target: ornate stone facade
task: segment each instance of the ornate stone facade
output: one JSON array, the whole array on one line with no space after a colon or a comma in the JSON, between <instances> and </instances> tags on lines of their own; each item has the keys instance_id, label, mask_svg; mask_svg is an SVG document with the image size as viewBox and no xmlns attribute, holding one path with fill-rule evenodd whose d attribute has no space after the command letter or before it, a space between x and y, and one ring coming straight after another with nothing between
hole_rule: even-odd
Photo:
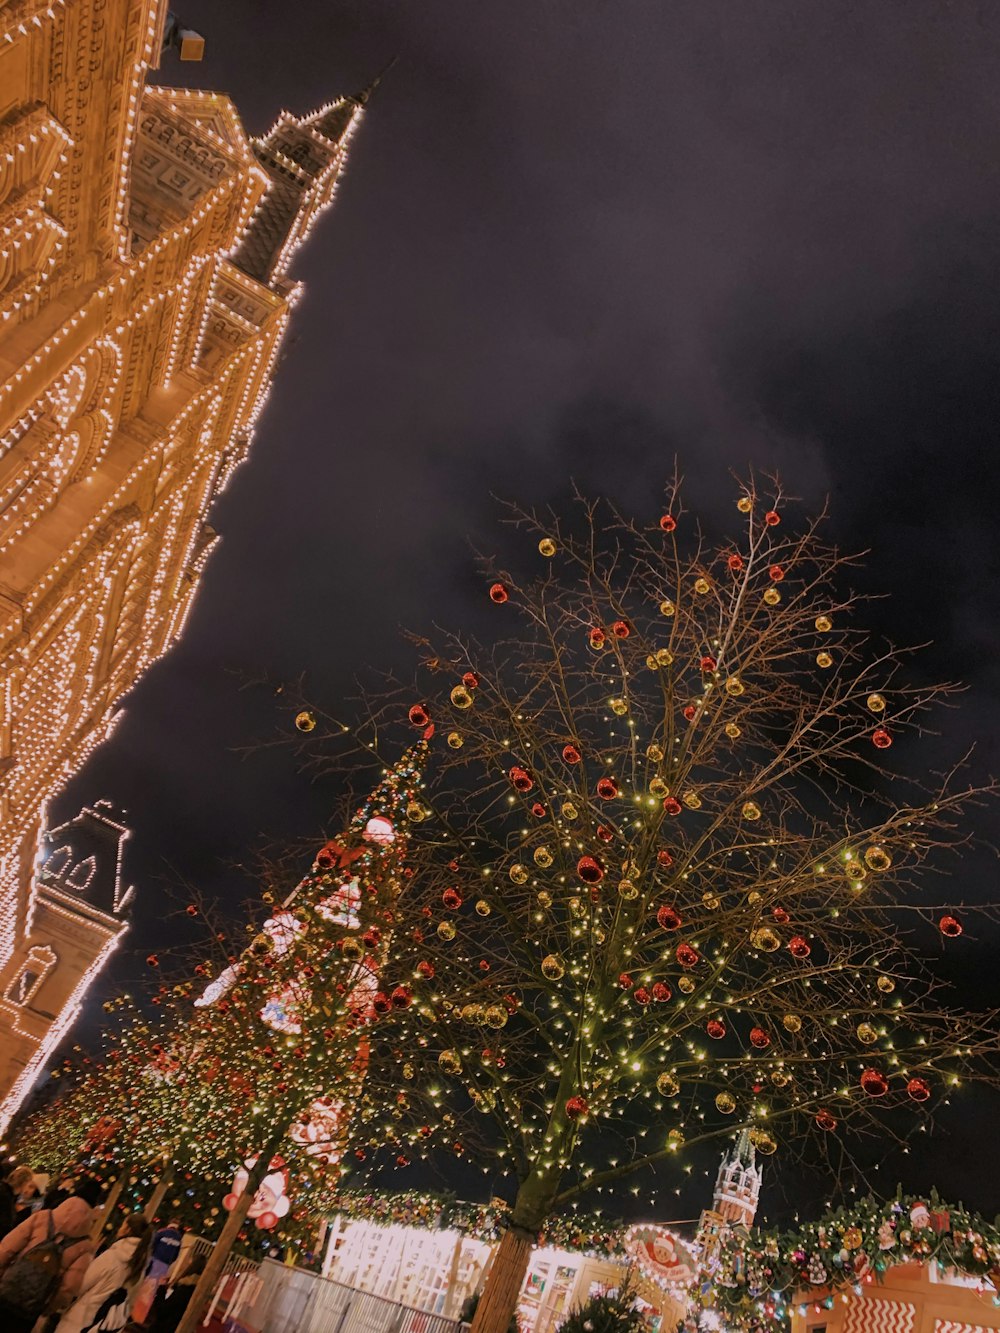
<instances>
[{"instance_id":1,"label":"ornate stone facade","mask_svg":"<svg viewBox=\"0 0 1000 1333\"><path fill-rule=\"evenodd\" d=\"M343 98L302 120L284 114L265 139L250 141L226 96L146 84L162 45L165 0L9 0L0 6L0 996L32 996L15 983L29 959L56 954L47 974L50 991L58 971L73 1006L107 953L104 943L74 946L72 962L44 934L36 860L48 801L113 729L123 698L143 672L180 636L216 535L206 519L213 501L245 458L299 286L285 276L293 254L331 198L367 95ZM6 1122L64 1024L62 1011L33 1018L27 1047L8 998L0 1009L0 1126ZM122 927L119 912L96 909L80 886L69 885L68 900L88 923L96 910L116 939Z\"/></svg>"}]
</instances>

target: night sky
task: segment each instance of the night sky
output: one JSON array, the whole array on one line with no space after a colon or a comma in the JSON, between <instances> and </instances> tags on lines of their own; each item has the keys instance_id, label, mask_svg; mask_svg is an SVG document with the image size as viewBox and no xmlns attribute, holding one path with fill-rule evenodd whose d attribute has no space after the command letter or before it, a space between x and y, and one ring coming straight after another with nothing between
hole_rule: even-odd
<instances>
[{"instance_id":1,"label":"night sky","mask_svg":"<svg viewBox=\"0 0 1000 1333\"><path fill-rule=\"evenodd\" d=\"M191 0L181 16L208 38L202 66L167 63L158 78L231 93L251 134L264 132L282 108L305 113L338 94L359 90L390 57L398 56L356 137L337 203L295 263L307 287L250 460L212 516L225 541L213 557L184 640L135 690L116 738L95 757L56 808L61 816L102 795L126 806L134 833L126 868L140 888L132 942L99 988L99 998L141 972L144 955L170 935L171 886L187 878L235 910L255 887L236 865L259 842L321 832L338 792L303 780L285 749L237 755L284 723L269 692L239 689L245 673L308 674L315 697L335 708L369 667L409 667L400 628L463 623L483 608L470 548L502 545L494 494L531 504L564 498L571 480L653 518L675 455L688 481L687 502L714 523L736 519L730 471L774 467L811 509L830 497L836 539L871 552L862 586L890 594L877 613L885 634L902 643L931 641L924 669L970 686L939 753L955 756L975 742L978 773L997 768L1000 475L994 460L1000 392L1000 8L981 3L690 0L423 0ZM906 1158L905 1181L996 1211L997 1140L985 1110L951 1117L951 1135ZM995 897L993 862L977 861L954 878L955 902ZM990 1003L989 942L964 939L972 999ZM766 1195L773 1215L783 1206L774 1166ZM980 831L1000 842L998 814L985 812Z\"/></svg>"}]
</instances>

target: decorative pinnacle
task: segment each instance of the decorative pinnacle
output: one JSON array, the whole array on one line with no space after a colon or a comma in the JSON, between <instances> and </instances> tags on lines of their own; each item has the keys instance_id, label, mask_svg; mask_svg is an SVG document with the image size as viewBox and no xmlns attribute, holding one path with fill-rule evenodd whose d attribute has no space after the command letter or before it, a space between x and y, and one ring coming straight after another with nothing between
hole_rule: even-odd
<instances>
[{"instance_id":1,"label":"decorative pinnacle","mask_svg":"<svg viewBox=\"0 0 1000 1333\"><path fill-rule=\"evenodd\" d=\"M400 56L394 55L363 90L352 97L353 101L364 107L371 96L379 86L383 78L398 62Z\"/></svg>"}]
</instances>

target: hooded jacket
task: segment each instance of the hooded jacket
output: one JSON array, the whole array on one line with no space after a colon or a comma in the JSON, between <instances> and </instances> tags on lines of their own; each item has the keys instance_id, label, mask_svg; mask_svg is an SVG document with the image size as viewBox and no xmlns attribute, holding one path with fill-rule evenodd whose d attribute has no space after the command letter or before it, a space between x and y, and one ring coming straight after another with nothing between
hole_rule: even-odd
<instances>
[{"instance_id":1,"label":"hooded jacket","mask_svg":"<svg viewBox=\"0 0 1000 1333\"><path fill-rule=\"evenodd\" d=\"M64 1307L77 1293L95 1247L89 1236L96 1217L94 1209L82 1199L73 1196L66 1200L51 1212L54 1234L72 1239L62 1252L62 1281L54 1303L57 1308ZM43 1209L34 1213L8 1233L0 1242L0 1272L4 1271L17 1256L48 1238L48 1221L50 1211Z\"/></svg>"},{"instance_id":2,"label":"hooded jacket","mask_svg":"<svg viewBox=\"0 0 1000 1333\"><path fill-rule=\"evenodd\" d=\"M130 1262L140 1242L137 1237L127 1236L115 1241L98 1257L92 1260L84 1273L77 1298L60 1320L55 1333L81 1333L90 1326L107 1297L120 1288L127 1287L127 1275Z\"/></svg>"}]
</instances>

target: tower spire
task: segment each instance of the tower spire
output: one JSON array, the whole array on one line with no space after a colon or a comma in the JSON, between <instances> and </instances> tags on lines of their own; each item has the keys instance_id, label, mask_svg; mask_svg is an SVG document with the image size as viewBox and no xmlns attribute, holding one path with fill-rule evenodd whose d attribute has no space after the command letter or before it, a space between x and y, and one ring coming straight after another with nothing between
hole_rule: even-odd
<instances>
[{"instance_id":1,"label":"tower spire","mask_svg":"<svg viewBox=\"0 0 1000 1333\"><path fill-rule=\"evenodd\" d=\"M302 118L283 112L267 135L253 141L253 152L270 179L269 191L254 214L232 256L234 263L251 277L270 287L283 281L292 259L319 217L332 202L347 155L348 144L364 112L365 105L387 71L388 66L358 95L340 97Z\"/></svg>"}]
</instances>

